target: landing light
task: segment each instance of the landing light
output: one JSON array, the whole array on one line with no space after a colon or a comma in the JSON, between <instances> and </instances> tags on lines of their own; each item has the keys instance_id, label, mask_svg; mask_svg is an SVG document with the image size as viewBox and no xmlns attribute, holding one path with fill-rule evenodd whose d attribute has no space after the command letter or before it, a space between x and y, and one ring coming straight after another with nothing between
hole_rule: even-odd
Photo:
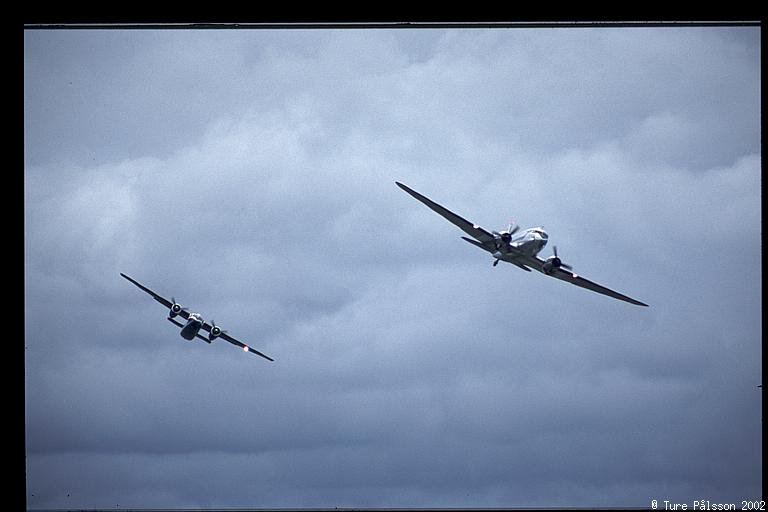
<instances>
[{"instance_id":1,"label":"landing light","mask_svg":"<svg viewBox=\"0 0 768 512\"><path fill-rule=\"evenodd\" d=\"M248 352L248 346L244 346L243 349L244 352Z\"/></svg>"}]
</instances>

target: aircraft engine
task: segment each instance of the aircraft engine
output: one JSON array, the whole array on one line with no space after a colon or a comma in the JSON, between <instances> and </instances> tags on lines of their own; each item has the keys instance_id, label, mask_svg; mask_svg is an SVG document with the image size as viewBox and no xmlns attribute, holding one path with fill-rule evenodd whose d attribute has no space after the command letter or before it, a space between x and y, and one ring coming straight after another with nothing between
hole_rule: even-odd
<instances>
[{"instance_id":1,"label":"aircraft engine","mask_svg":"<svg viewBox=\"0 0 768 512\"><path fill-rule=\"evenodd\" d=\"M218 326L212 320L212 323L208 338L208 341L211 342L217 338L223 333L222 329Z\"/></svg>"},{"instance_id":2,"label":"aircraft engine","mask_svg":"<svg viewBox=\"0 0 768 512\"><path fill-rule=\"evenodd\" d=\"M496 249L500 249L507 246L511 241L512 234L506 231L505 231L500 233L496 232L493 232L495 245Z\"/></svg>"},{"instance_id":3,"label":"aircraft engine","mask_svg":"<svg viewBox=\"0 0 768 512\"><path fill-rule=\"evenodd\" d=\"M169 315L170 318L173 318L179 314L182 310L182 306L174 301L174 302L170 308Z\"/></svg>"},{"instance_id":4,"label":"aircraft engine","mask_svg":"<svg viewBox=\"0 0 768 512\"><path fill-rule=\"evenodd\" d=\"M572 267L570 265L564 264L557 254L557 249L555 245L553 248L554 256L550 256L541 267L544 273L549 275L555 268L559 268L561 267L572 271Z\"/></svg>"},{"instance_id":5,"label":"aircraft engine","mask_svg":"<svg viewBox=\"0 0 768 512\"><path fill-rule=\"evenodd\" d=\"M554 256L550 256L545 262L542 266L542 269L545 274L550 274L554 268L559 268L562 263L560 259Z\"/></svg>"}]
</instances>

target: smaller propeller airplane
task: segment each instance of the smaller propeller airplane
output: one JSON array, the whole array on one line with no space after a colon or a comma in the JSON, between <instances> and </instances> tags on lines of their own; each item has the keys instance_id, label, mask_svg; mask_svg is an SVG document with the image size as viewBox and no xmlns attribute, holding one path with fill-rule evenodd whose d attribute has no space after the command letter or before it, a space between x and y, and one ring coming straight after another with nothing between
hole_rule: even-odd
<instances>
[{"instance_id":1,"label":"smaller propeller airplane","mask_svg":"<svg viewBox=\"0 0 768 512\"><path fill-rule=\"evenodd\" d=\"M202 316L198 313L189 313L187 309L181 306L173 297L170 301L144 286L127 275L120 273L120 275L150 295L169 310L168 320L174 324L181 328L180 335L185 339L191 341L196 337L210 344L219 337L240 348L244 351L258 355L270 361L275 361L266 355L252 348L227 334L227 331L223 330L212 321L210 324L203 320ZM207 338L200 335L199 332L201 329L209 333ZM185 325L174 318L178 316L186 320Z\"/></svg>"},{"instance_id":2,"label":"smaller propeller airplane","mask_svg":"<svg viewBox=\"0 0 768 512\"><path fill-rule=\"evenodd\" d=\"M497 265L499 261L509 262L526 271L530 272L532 268L546 275L601 294L639 306L648 306L646 304L592 282L572 272L572 267L562 262L557 253L557 248L553 247L554 255L544 260L537 256L547 243L549 235L540 227L528 228L514 238L520 227L510 224L507 230L499 232L489 232L481 227L470 222L401 183L394 182L402 189L472 237L460 237L464 240L490 253L494 259L493 266Z\"/></svg>"}]
</instances>

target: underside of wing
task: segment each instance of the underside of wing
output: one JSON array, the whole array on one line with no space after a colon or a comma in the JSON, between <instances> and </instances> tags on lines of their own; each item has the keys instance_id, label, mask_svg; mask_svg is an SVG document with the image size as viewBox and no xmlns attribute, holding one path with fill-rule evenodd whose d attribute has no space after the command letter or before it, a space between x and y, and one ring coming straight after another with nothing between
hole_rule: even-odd
<instances>
[{"instance_id":1,"label":"underside of wing","mask_svg":"<svg viewBox=\"0 0 768 512\"><path fill-rule=\"evenodd\" d=\"M167 320L171 322L177 326L181 328L185 327L183 326L185 325L181 323L176 320L171 318L167 318Z\"/></svg>"},{"instance_id":2,"label":"underside of wing","mask_svg":"<svg viewBox=\"0 0 768 512\"><path fill-rule=\"evenodd\" d=\"M648 307L648 305L598 284L562 268L554 268L548 273L544 272L543 267L544 261L537 257L535 258L527 258L532 261L527 261L526 264L538 270L544 274L583 288L620 300L636 305Z\"/></svg>"},{"instance_id":3,"label":"underside of wing","mask_svg":"<svg viewBox=\"0 0 768 512\"><path fill-rule=\"evenodd\" d=\"M185 319L185 320L189 318L189 312L180 306L175 304L175 299L172 301L167 299L141 284L127 275L120 273L120 275L153 297L156 301L160 303L170 310L174 305L177 307L177 311L173 311L168 315L177 315Z\"/></svg>"},{"instance_id":4,"label":"underside of wing","mask_svg":"<svg viewBox=\"0 0 768 512\"><path fill-rule=\"evenodd\" d=\"M245 344L225 333L221 333L220 337L225 340L232 344L241 348L245 351L258 355L270 361L274 361L272 358L260 352Z\"/></svg>"},{"instance_id":5,"label":"underside of wing","mask_svg":"<svg viewBox=\"0 0 768 512\"><path fill-rule=\"evenodd\" d=\"M395 182L398 186L413 197L421 202L469 235L482 243L489 242L494 240L494 236L483 228L472 223L463 218L415 191L401 183Z\"/></svg>"},{"instance_id":6,"label":"underside of wing","mask_svg":"<svg viewBox=\"0 0 768 512\"><path fill-rule=\"evenodd\" d=\"M172 302L165 298L148 288L136 281L130 277L120 272L120 275L153 297L157 301L165 306L165 307L170 308L173 304Z\"/></svg>"},{"instance_id":7,"label":"underside of wing","mask_svg":"<svg viewBox=\"0 0 768 512\"><path fill-rule=\"evenodd\" d=\"M610 297L630 303L635 305L647 307L649 305L612 290L591 281L587 279L562 269L558 269L552 272L552 276L575 285Z\"/></svg>"}]
</instances>

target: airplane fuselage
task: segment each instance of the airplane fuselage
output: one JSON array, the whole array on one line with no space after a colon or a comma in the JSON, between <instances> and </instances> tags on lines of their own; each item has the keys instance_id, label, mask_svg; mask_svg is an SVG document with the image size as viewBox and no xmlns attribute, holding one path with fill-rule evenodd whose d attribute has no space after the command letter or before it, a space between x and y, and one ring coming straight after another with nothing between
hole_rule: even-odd
<instances>
[{"instance_id":1,"label":"airplane fuselage","mask_svg":"<svg viewBox=\"0 0 768 512\"><path fill-rule=\"evenodd\" d=\"M529 256L533 257L537 256L546 245L548 240L548 235L541 227L536 227L527 229L507 242L503 240L503 235L497 247L498 251L492 255L497 258L503 258L503 256L511 251L518 253L522 252Z\"/></svg>"},{"instance_id":2,"label":"airplane fuselage","mask_svg":"<svg viewBox=\"0 0 768 512\"><path fill-rule=\"evenodd\" d=\"M191 341L196 337L202 327L204 322L202 318L199 314L195 313L190 313L186 323L182 328L179 334L184 338Z\"/></svg>"}]
</instances>

